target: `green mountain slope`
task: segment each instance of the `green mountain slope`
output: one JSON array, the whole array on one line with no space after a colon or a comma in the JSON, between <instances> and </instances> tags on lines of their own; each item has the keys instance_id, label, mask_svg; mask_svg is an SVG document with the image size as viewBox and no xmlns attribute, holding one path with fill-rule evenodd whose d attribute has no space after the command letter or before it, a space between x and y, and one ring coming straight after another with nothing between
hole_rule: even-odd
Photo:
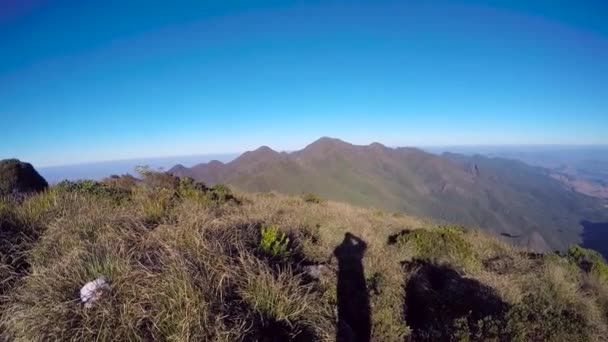
<instances>
[{"instance_id":1,"label":"green mountain slope","mask_svg":"<svg viewBox=\"0 0 608 342\"><path fill-rule=\"evenodd\" d=\"M357 146L333 138L322 138L302 150L290 153L279 153L265 147L244 154L232 162L225 164L218 162L170 170L174 174L193 178L210 184L227 183L247 191L259 192L276 191L293 194L311 192L336 200L345 201L358 205L408 213L482 228L538 250L561 249L580 241L581 220L603 215L604 210L598 200L573 192L547 175L542 168L528 166L520 162L503 159L486 158L479 156L471 157L449 154L441 156L430 154L414 148L389 148L377 143L366 146Z\"/></svg>"}]
</instances>

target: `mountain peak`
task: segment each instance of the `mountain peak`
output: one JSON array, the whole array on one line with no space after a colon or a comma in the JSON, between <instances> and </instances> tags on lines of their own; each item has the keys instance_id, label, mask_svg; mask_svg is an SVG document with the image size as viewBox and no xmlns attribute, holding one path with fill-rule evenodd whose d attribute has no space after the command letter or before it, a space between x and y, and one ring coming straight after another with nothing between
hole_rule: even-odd
<instances>
[{"instance_id":1,"label":"mountain peak","mask_svg":"<svg viewBox=\"0 0 608 342\"><path fill-rule=\"evenodd\" d=\"M342 140L336 138L326 137L322 137L306 146L302 151L313 150L327 150L331 148L342 147L351 147L352 145Z\"/></svg>"},{"instance_id":2,"label":"mountain peak","mask_svg":"<svg viewBox=\"0 0 608 342\"><path fill-rule=\"evenodd\" d=\"M377 151L381 151L387 149L387 147L386 146L382 144L377 142L373 142L373 143L369 145L370 148Z\"/></svg>"},{"instance_id":3,"label":"mountain peak","mask_svg":"<svg viewBox=\"0 0 608 342\"><path fill-rule=\"evenodd\" d=\"M259 153L269 153L267 152L273 153L277 153L273 149L265 145L261 146L252 152Z\"/></svg>"},{"instance_id":4,"label":"mountain peak","mask_svg":"<svg viewBox=\"0 0 608 342\"><path fill-rule=\"evenodd\" d=\"M236 159L229 164L234 165L238 165L241 167L250 163L257 163L271 160L281 155L276 151L267 146L262 146L252 151L248 151L244 153Z\"/></svg>"},{"instance_id":5,"label":"mountain peak","mask_svg":"<svg viewBox=\"0 0 608 342\"><path fill-rule=\"evenodd\" d=\"M350 144L344 141L337 138L327 137L329 136L323 136L310 144L309 146L312 145L350 145Z\"/></svg>"}]
</instances>

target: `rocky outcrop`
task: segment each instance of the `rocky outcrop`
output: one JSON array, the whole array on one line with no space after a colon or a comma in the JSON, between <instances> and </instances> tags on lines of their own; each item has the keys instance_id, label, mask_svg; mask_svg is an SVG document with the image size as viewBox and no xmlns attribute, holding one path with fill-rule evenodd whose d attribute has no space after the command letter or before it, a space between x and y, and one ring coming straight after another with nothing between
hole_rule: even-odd
<instances>
[{"instance_id":1,"label":"rocky outcrop","mask_svg":"<svg viewBox=\"0 0 608 342\"><path fill-rule=\"evenodd\" d=\"M0 161L0 196L18 193L23 193L38 192L47 188L48 184L44 178L37 172L31 164L14 159L6 159Z\"/></svg>"}]
</instances>

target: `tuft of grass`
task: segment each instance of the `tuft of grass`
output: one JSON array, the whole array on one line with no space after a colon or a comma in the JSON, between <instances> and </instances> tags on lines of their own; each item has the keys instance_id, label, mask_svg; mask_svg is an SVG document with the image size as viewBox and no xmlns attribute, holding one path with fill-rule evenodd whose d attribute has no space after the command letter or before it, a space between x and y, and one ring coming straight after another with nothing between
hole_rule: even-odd
<instances>
[{"instance_id":1,"label":"tuft of grass","mask_svg":"<svg viewBox=\"0 0 608 342\"><path fill-rule=\"evenodd\" d=\"M289 269L284 269L275 273L270 267L250 258L243 258L243 262L245 275L240 286L239 295L245 304L255 312L259 318L257 330L261 330L265 327L271 327L270 336L279 336L283 334L283 338L311 340L328 339L331 334L331 316L329 311L321 305L320 297L310 285L305 285L300 277Z\"/></svg>"},{"instance_id":2,"label":"tuft of grass","mask_svg":"<svg viewBox=\"0 0 608 342\"><path fill-rule=\"evenodd\" d=\"M147 223L159 223L163 218L167 217L174 202L174 198L175 194L174 190L163 188L154 189L144 185L139 185L134 188L132 192L132 198L135 203L143 213Z\"/></svg>"}]
</instances>

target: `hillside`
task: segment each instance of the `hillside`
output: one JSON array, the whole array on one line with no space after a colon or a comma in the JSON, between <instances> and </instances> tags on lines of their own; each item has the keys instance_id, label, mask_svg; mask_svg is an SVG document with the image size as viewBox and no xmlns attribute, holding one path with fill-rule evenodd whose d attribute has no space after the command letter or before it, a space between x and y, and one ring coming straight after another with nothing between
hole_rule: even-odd
<instances>
[{"instance_id":1,"label":"hillside","mask_svg":"<svg viewBox=\"0 0 608 342\"><path fill-rule=\"evenodd\" d=\"M600 341L608 332L608 267L599 254L575 246L564 254L536 254L513 246L481 232L452 225L448 226L401 214L356 207L311 196L301 198L268 193L233 193L224 186L207 187L201 183L144 170L143 180L118 176L99 182L89 181L60 183L43 192L22 199L0 199L0 340L14 341L128 341L254 341L337 341L404 341L468 340L473 341ZM81 287L97 278L105 285L83 304Z\"/></svg>"},{"instance_id":2,"label":"hillside","mask_svg":"<svg viewBox=\"0 0 608 342\"><path fill-rule=\"evenodd\" d=\"M247 191L261 192L272 191L295 194L312 192L334 200L345 201L358 205L396 211L479 227L525 246L541 251L566 248L573 243L579 243L582 229L580 222L584 220L601 220L607 215L599 200L575 192L549 176L544 169L505 159L449 154L438 156L413 148L389 148L377 143L366 146L357 146L333 138L322 138L302 150L290 153L279 153L267 147L248 152L226 164L217 161L188 168L181 167L170 170L174 175L187 176L211 184L226 183Z\"/></svg>"}]
</instances>

